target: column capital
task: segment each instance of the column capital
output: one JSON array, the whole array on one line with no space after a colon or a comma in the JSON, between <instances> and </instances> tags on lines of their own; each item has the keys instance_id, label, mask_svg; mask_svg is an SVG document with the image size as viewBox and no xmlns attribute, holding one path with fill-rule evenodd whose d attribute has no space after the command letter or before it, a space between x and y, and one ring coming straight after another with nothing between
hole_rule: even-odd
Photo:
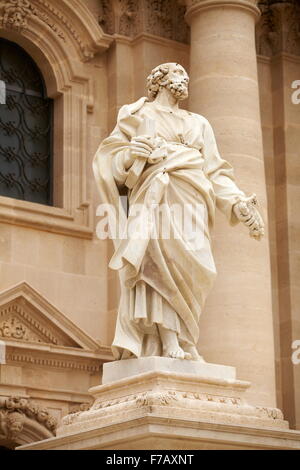
<instances>
[{"instance_id":1,"label":"column capital","mask_svg":"<svg viewBox=\"0 0 300 470\"><path fill-rule=\"evenodd\" d=\"M257 0L186 0L187 11L185 17L188 24L190 24L193 16L197 14L201 11L214 8L222 8L226 7L235 8L240 8L246 10L251 13L257 18L260 16L260 11L257 5Z\"/></svg>"}]
</instances>

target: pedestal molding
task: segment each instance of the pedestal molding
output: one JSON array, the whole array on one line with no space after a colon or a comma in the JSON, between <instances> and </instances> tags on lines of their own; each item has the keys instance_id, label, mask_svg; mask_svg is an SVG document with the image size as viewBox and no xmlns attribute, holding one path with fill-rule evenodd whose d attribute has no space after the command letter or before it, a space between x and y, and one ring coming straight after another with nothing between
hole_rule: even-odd
<instances>
[{"instance_id":1,"label":"pedestal molding","mask_svg":"<svg viewBox=\"0 0 300 470\"><path fill-rule=\"evenodd\" d=\"M198 422L191 422L185 419L165 418L148 415L133 421L124 421L117 425L109 425L103 428L94 429L80 433L51 439L26 446L23 446L16 450L65 450L106 449L110 450L147 449L151 450L155 449L154 442L161 442L164 438L169 442L168 449L182 449L181 445L189 446L184 448L199 450L208 448L208 442L210 450L231 448L246 449L295 449L300 449L300 434L294 431L286 430L255 429L251 427L210 423L201 422L201 429ZM174 438L170 438L170 429ZM163 447L155 447L159 450Z\"/></svg>"},{"instance_id":2,"label":"pedestal molding","mask_svg":"<svg viewBox=\"0 0 300 470\"><path fill-rule=\"evenodd\" d=\"M95 397L95 401L89 410L68 415L64 417L57 431L57 436L61 437L111 425L117 425L122 422L155 415L164 418L172 417L184 420L188 412L190 422L205 422L251 426L259 428L286 429L288 425L279 409L248 405L243 394L250 385L249 383L226 377L230 372L229 367L224 367L224 378L201 377L201 370L215 369L216 365L212 364L199 364L191 374L177 373L180 368L177 360L170 360L169 368L174 370L170 372L155 370L140 374L141 365L138 359L132 360L129 369L136 368L136 375L123 378L122 379L92 388L88 391ZM105 364L107 377L113 377L116 362ZM154 357L150 359L161 359ZM108 371L111 367L112 373Z\"/></svg>"},{"instance_id":3,"label":"pedestal molding","mask_svg":"<svg viewBox=\"0 0 300 470\"><path fill-rule=\"evenodd\" d=\"M140 362L137 358L129 371L136 365L136 375L90 389L95 398L93 405L88 410L71 413L63 418L57 430L56 438L48 439L42 442L20 447L20 450L106 450L203 449L300 449L300 432L290 431L279 409L248 405L243 394L249 384L233 379L206 379L201 376L201 369L215 369L213 364L199 364L194 373L189 375L176 373L180 368L178 361L174 360L173 371L168 373L154 370L139 375ZM114 363L108 363L105 367L115 369ZM224 378L231 371L224 367ZM107 377L114 376L107 373Z\"/></svg>"}]
</instances>

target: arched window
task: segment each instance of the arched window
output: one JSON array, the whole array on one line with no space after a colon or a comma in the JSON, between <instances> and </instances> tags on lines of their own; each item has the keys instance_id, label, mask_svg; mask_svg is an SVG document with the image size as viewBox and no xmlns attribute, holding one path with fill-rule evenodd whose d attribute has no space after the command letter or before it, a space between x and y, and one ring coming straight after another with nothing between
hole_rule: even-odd
<instances>
[{"instance_id":1,"label":"arched window","mask_svg":"<svg viewBox=\"0 0 300 470\"><path fill-rule=\"evenodd\" d=\"M14 43L0 38L0 77L1 83L0 118L0 195L47 205L52 205L52 100L48 99L42 75L30 56L20 47Z\"/></svg>"}]
</instances>

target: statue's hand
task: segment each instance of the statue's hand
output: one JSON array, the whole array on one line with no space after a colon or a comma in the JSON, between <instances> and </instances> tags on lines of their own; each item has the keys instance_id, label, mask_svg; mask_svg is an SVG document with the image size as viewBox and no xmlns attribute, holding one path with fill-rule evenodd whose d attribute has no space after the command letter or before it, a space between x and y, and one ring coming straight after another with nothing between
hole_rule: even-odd
<instances>
[{"instance_id":1,"label":"statue's hand","mask_svg":"<svg viewBox=\"0 0 300 470\"><path fill-rule=\"evenodd\" d=\"M135 137L131 140L130 146L131 154L132 158L141 158L148 159L154 149L155 145L154 140L152 137L144 135L145 136L141 136Z\"/></svg>"},{"instance_id":2,"label":"statue's hand","mask_svg":"<svg viewBox=\"0 0 300 470\"><path fill-rule=\"evenodd\" d=\"M144 136L133 137L129 145L129 152L125 153L125 158L124 165L127 170L133 165L136 159L142 159L147 160L151 154L154 148L154 140L151 136L143 135Z\"/></svg>"},{"instance_id":3,"label":"statue's hand","mask_svg":"<svg viewBox=\"0 0 300 470\"><path fill-rule=\"evenodd\" d=\"M264 235L264 223L260 214L256 207L257 205L257 199L255 194L251 196L243 198L233 206L233 210L238 220L245 224L249 229L249 235L256 240L260 240Z\"/></svg>"},{"instance_id":4,"label":"statue's hand","mask_svg":"<svg viewBox=\"0 0 300 470\"><path fill-rule=\"evenodd\" d=\"M155 138L145 135L133 138L130 143L130 152L126 166L127 168L131 166L136 158L141 159L147 160L148 163L153 164L157 163L166 158L167 152L164 140L158 137Z\"/></svg>"},{"instance_id":5,"label":"statue's hand","mask_svg":"<svg viewBox=\"0 0 300 470\"><path fill-rule=\"evenodd\" d=\"M165 140L157 136L154 140L154 147L155 147L150 156L148 159L148 163L153 164L159 163L160 162L166 158L167 158L168 152L167 144L166 144Z\"/></svg>"}]
</instances>

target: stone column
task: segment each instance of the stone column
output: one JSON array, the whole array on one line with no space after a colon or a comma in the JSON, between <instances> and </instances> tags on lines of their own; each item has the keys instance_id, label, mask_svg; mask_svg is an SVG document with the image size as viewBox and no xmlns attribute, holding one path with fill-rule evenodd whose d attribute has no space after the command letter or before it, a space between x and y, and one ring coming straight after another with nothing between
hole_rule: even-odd
<instances>
[{"instance_id":1,"label":"stone column","mask_svg":"<svg viewBox=\"0 0 300 470\"><path fill-rule=\"evenodd\" d=\"M191 67L190 110L203 115L210 121L214 129L221 154L234 166L237 181L240 187L249 195L253 192L257 194L265 219L267 212L266 191L263 156L255 42L255 22L259 15L255 0L195 0L188 2L186 18L191 27ZM229 227L222 215L218 215L214 239L214 252L219 275L214 289L208 301L201 323L200 349L207 361L237 366L239 379L249 380L252 384L249 401L256 404L271 406L275 405L274 339L273 330L268 232L263 242L250 239L246 230L241 224L234 228Z\"/></svg>"}]
</instances>

